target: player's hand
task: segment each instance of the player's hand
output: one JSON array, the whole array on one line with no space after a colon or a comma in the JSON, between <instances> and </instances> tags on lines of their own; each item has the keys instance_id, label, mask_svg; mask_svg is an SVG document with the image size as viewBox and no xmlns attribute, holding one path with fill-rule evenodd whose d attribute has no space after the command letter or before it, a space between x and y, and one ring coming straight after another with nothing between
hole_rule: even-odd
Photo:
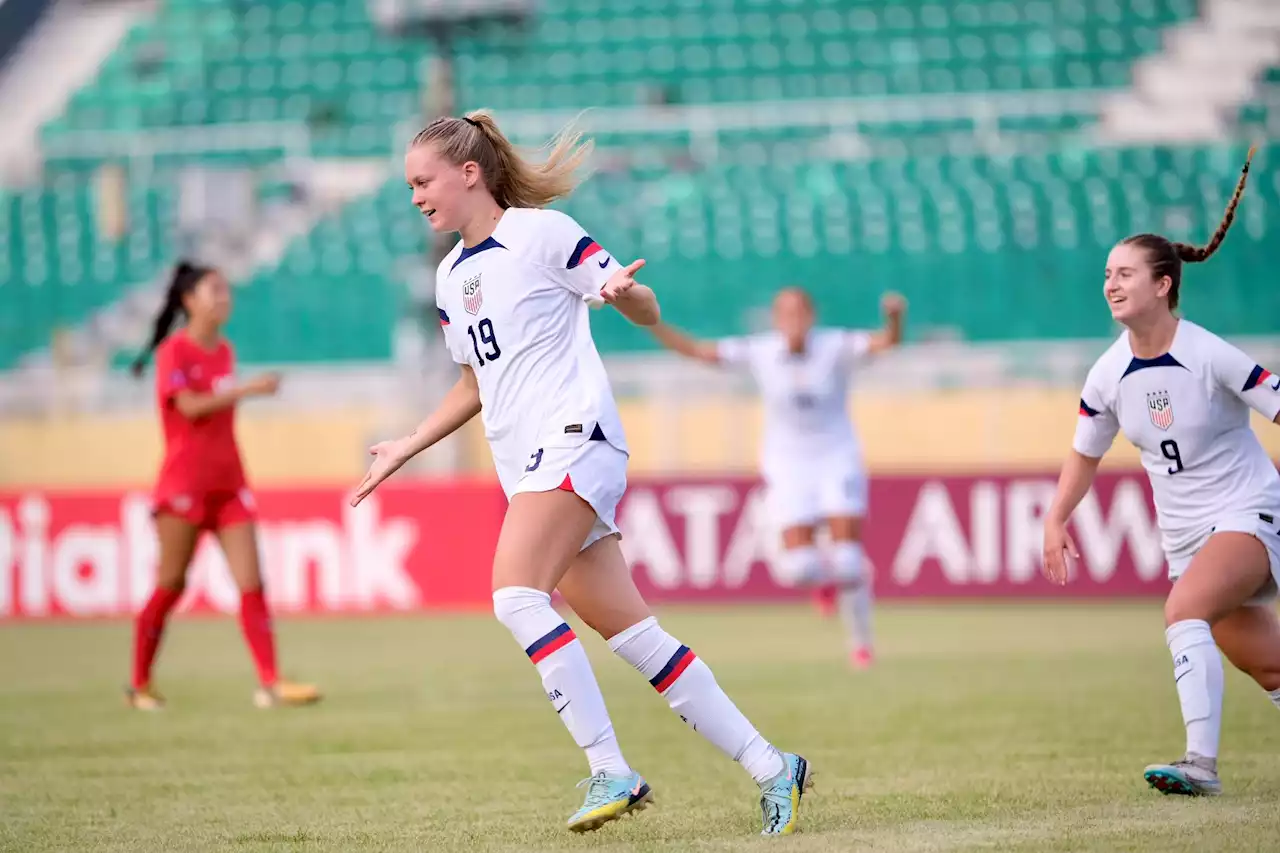
<instances>
[{"instance_id":1,"label":"player's hand","mask_svg":"<svg viewBox=\"0 0 1280 853\"><path fill-rule=\"evenodd\" d=\"M1044 531L1043 566L1045 576L1052 582L1061 586L1067 583L1069 572L1069 559L1079 560L1080 556L1077 546L1067 531L1065 523L1046 519Z\"/></svg>"},{"instance_id":2,"label":"player's hand","mask_svg":"<svg viewBox=\"0 0 1280 853\"><path fill-rule=\"evenodd\" d=\"M600 292L600 297L606 304L615 304L619 296L630 290L636 283L634 276L636 272L644 266L646 262L644 259L637 259L611 276Z\"/></svg>"},{"instance_id":3,"label":"player's hand","mask_svg":"<svg viewBox=\"0 0 1280 853\"><path fill-rule=\"evenodd\" d=\"M369 451L374 458L368 471L356 490L350 501L350 505L356 507L365 498L383 481L401 467L413 454L407 438L381 442L372 446Z\"/></svg>"},{"instance_id":4,"label":"player's hand","mask_svg":"<svg viewBox=\"0 0 1280 853\"><path fill-rule=\"evenodd\" d=\"M906 299L901 294L894 292L887 292L881 296L880 305L882 314L887 317L901 317L905 312L908 304Z\"/></svg>"},{"instance_id":5,"label":"player's hand","mask_svg":"<svg viewBox=\"0 0 1280 853\"><path fill-rule=\"evenodd\" d=\"M251 396L272 396L278 391L282 378L280 373L270 372L249 380L244 387L247 394Z\"/></svg>"}]
</instances>

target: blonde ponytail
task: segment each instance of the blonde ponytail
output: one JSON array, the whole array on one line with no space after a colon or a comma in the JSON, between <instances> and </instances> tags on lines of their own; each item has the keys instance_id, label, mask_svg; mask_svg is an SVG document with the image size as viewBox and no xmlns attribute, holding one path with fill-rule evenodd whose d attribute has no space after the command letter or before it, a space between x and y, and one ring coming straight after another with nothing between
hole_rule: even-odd
<instances>
[{"instance_id":1,"label":"blonde ponytail","mask_svg":"<svg viewBox=\"0 0 1280 853\"><path fill-rule=\"evenodd\" d=\"M539 163L524 158L498 126L492 115L486 110L477 110L461 118L443 117L434 120L415 137L410 148L432 143L444 159L458 165L472 160L479 165L487 188L499 206L506 208L541 208L571 194L579 181L578 171L595 147L571 124L561 130L544 147L547 156Z\"/></svg>"}]
</instances>

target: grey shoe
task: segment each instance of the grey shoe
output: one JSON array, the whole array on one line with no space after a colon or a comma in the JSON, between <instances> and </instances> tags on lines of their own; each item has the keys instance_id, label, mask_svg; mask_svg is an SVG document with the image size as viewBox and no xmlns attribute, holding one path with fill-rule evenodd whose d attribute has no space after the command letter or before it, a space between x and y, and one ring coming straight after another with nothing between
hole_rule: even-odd
<instances>
[{"instance_id":1,"label":"grey shoe","mask_svg":"<svg viewBox=\"0 0 1280 853\"><path fill-rule=\"evenodd\" d=\"M1215 796L1221 794L1222 788L1216 768L1216 759L1206 757L1189 752L1182 758L1170 764L1157 764L1149 766L1144 770L1144 777L1150 786L1164 793L1189 796Z\"/></svg>"}]
</instances>

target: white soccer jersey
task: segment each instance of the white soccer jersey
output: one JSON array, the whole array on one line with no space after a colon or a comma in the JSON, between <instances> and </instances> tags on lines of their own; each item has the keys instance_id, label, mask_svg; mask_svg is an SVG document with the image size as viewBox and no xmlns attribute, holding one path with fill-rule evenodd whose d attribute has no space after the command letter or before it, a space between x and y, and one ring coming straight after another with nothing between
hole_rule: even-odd
<instances>
[{"instance_id":1,"label":"white soccer jersey","mask_svg":"<svg viewBox=\"0 0 1280 853\"><path fill-rule=\"evenodd\" d=\"M604 440L625 453L627 447L609 380L591 335L586 298L595 297L619 265L571 217L553 210L507 209L490 237L474 247L455 246L437 269L436 298L447 347L456 363L472 366L478 381L484 427L499 476L508 494L540 448L575 447L590 439Z\"/></svg>"},{"instance_id":2,"label":"white soccer jersey","mask_svg":"<svg viewBox=\"0 0 1280 853\"><path fill-rule=\"evenodd\" d=\"M827 451L852 455L860 460L860 450L848 413L848 390L854 366L869 354L871 337L865 332L819 328L811 331L803 354L790 353L783 335L776 333L722 339L717 346L717 356L722 364L748 368L759 387L764 407L764 460L767 468L771 462L828 455Z\"/></svg>"},{"instance_id":3,"label":"white soccer jersey","mask_svg":"<svg viewBox=\"0 0 1280 853\"><path fill-rule=\"evenodd\" d=\"M1180 321L1168 354L1145 360L1133 355L1126 331L1101 357L1089 372L1083 392L1073 446L1081 455L1102 457L1120 429L1141 452L1141 459L1151 481L1165 553L1176 554L1200 540L1225 516L1255 512L1280 519L1280 476L1249 425L1250 407L1272 420L1280 410L1280 381L1234 346L1186 319Z\"/></svg>"}]
</instances>

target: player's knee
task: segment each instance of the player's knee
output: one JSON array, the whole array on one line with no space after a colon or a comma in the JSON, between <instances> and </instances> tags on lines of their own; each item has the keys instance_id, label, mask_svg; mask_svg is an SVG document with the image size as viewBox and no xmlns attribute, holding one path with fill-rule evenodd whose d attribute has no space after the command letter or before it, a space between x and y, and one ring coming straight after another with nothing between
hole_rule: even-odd
<instances>
[{"instance_id":1,"label":"player's knee","mask_svg":"<svg viewBox=\"0 0 1280 853\"><path fill-rule=\"evenodd\" d=\"M156 587L177 593L183 592L186 588L187 568L166 570L162 567L158 572L156 582Z\"/></svg>"},{"instance_id":2,"label":"player's knee","mask_svg":"<svg viewBox=\"0 0 1280 853\"><path fill-rule=\"evenodd\" d=\"M521 621L522 618L542 608L550 608L550 595L541 591L530 587L506 586L493 591L493 604L494 614L498 621L509 628Z\"/></svg>"},{"instance_id":3,"label":"player's knee","mask_svg":"<svg viewBox=\"0 0 1280 853\"><path fill-rule=\"evenodd\" d=\"M1210 621L1210 608L1201 602L1197 602L1193 597L1179 594L1176 586L1165 602L1164 613L1166 627L1170 627L1179 622L1190 620L1197 620Z\"/></svg>"},{"instance_id":4,"label":"player's knee","mask_svg":"<svg viewBox=\"0 0 1280 853\"><path fill-rule=\"evenodd\" d=\"M820 553L816 547L810 545L786 549L782 555L782 559L786 566L791 577L799 584L810 584L820 582L822 575L822 567Z\"/></svg>"},{"instance_id":5,"label":"player's knee","mask_svg":"<svg viewBox=\"0 0 1280 853\"><path fill-rule=\"evenodd\" d=\"M833 544L831 554L833 577L836 583L845 587L857 587L862 585L866 578L863 549L859 543L850 541L840 541Z\"/></svg>"}]
</instances>

